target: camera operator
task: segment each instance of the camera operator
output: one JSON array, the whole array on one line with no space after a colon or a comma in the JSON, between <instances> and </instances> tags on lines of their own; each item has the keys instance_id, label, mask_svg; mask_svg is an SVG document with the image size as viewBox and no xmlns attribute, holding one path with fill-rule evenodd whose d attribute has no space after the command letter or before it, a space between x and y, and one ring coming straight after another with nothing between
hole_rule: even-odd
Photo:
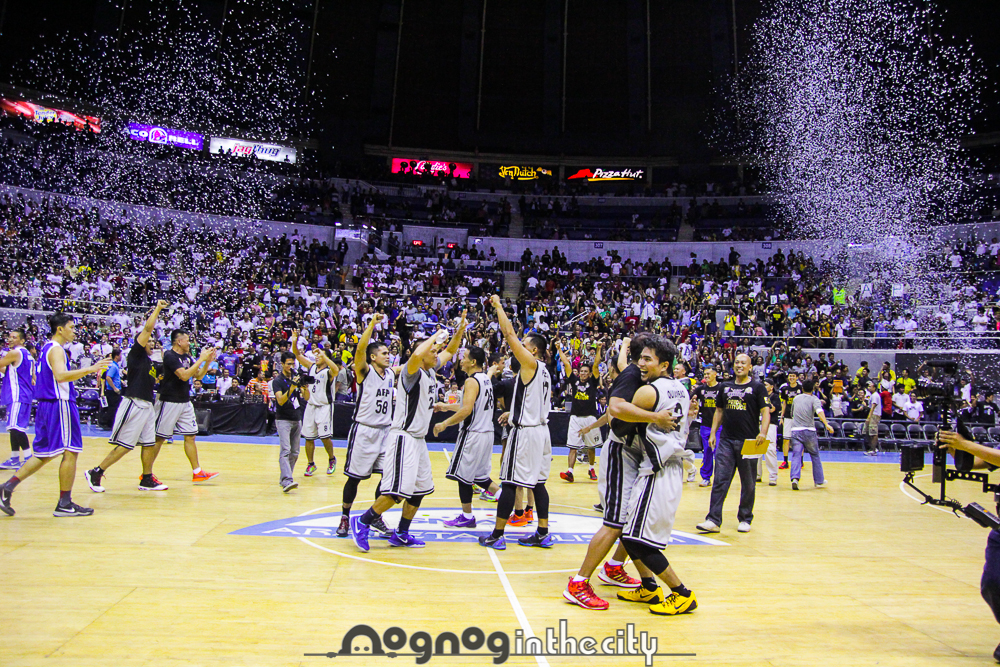
<instances>
[{"instance_id":1,"label":"camera operator","mask_svg":"<svg viewBox=\"0 0 1000 667\"><path fill-rule=\"evenodd\" d=\"M985 564L981 584L981 594L993 612L998 622L1000 622L1000 532L991 529L988 539ZM940 431L939 436L942 448L947 447L950 455L954 456L955 450L965 451L975 456L973 468L994 470L1000 466L1000 451L990 448L967 439L958 433L946 431ZM994 652L994 658L1000 663L1000 644Z\"/></svg>"},{"instance_id":2,"label":"camera operator","mask_svg":"<svg viewBox=\"0 0 1000 667\"><path fill-rule=\"evenodd\" d=\"M295 354L286 351L281 354L281 367L272 382L276 404L276 426L279 437L279 453L280 483L284 492L286 493L298 487L293 478L293 471L299 455L302 420L302 378L293 372L296 362Z\"/></svg>"}]
</instances>

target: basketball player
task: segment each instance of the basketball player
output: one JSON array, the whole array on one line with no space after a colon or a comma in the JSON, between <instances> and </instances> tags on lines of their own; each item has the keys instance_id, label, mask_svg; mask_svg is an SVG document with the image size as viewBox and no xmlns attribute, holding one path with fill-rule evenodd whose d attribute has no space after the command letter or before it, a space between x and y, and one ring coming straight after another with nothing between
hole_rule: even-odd
<instances>
[{"instance_id":1,"label":"basketball player","mask_svg":"<svg viewBox=\"0 0 1000 667\"><path fill-rule=\"evenodd\" d=\"M302 436L305 440L305 447L308 464L304 474L307 478L315 474L316 468L314 461L315 439L320 439L328 456L327 475L333 475L336 467L336 458L333 452L332 442L334 405L331 399L334 380L339 373L339 366L329 358L320 347L315 350L315 362L301 353L297 345L298 330L292 332L290 339L291 350L311 381L308 390L308 396L302 423Z\"/></svg>"},{"instance_id":2,"label":"basketball player","mask_svg":"<svg viewBox=\"0 0 1000 667\"><path fill-rule=\"evenodd\" d=\"M710 485L712 476L714 459L712 446L709 444L711 429L721 385L717 381L717 373L713 366L705 365L703 372L704 382L698 383L692 393L692 399L696 401L699 407L700 427L700 432L703 448L703 462L700 472L702 479L699 485L704 488Z\"/></svg>"},{"instance_id":3,"label":"basketball player","mask_svg":"<svg viewBox=\"0 0 1000 667\"><path fill-rule=\"evenodd\" d=\"M500 473L501 495L498 504L495 527L491 534L478 537L482 546L501 550L505 549L504 529L514 507L517 487L533 490L538 519L536 533L517 541L523 546L549 548L554 544L548 530L549 499L545 484L549 475L551 463L551 441L547 421L551 405L551 379L544 361L547 345L545 338L537 333L529 333L520 341L504 310L499 295L493 295L490 300L497 314L500 330L520 365L516 379L510 409L511 434L502 457Z\"/></svg>"},{"instance_id":4,"label":"basketball player","mask_svg":"<svg viewBox=\"0 0 1000 667\"><path fill-rule=\"evenodd\" d=\"M634 402L640 405L652 404L654 411L670 411L677 422L677 427L669 431L659 429L655 424L639 424L637 434L643 455L630 497L627 522L622 532L621 542L634 561L641 562L672 590L666 598L654 580L643 578L642 588L619 592L618 599L647 603L654 602L649 608L651 614L674 615L695 611L698 603L693 593L685 587L662 552L669 542L681 497L685 474L683 463L690 419L690 401L687 387L671 375L671 367L676 357L676 349L672 342L655 335L641 354L639 364L644 380L657 376L651 383L637 390Z\"/></svg>"},{"instance_id":5,"label":"basketball player","mask_svg":"<svg viewBox=\"0 0 1000 667\"><path fill-rule=\"evenodd\" d=\"M10 439L11 457L0 465L0 469L16 470L22 466L21 452L24 451L24 463L32 457L27 434L35 388L35 368L34 359L24 346L28 338L22 328L9 331L8 338L9 351L0 358L0 370L8 369L0 384L0 405L7 407L7 431Z\"/></svg>"},{"instance_id":6,"label":"basketball player","mask_svg":"<svg viewBox=\"0 0 1000 667\"><path fill-rule=\"evenodd\" d=\"M171 348L163 353L163 378L159 385L159 393L154 409L156 413L155 424L156 445L160 446L175 434L183 435L185 452L193 471L193 482L205 482L218 476L220 472L207 472L200 467L195 437L198 431L194 408L191 402L190 383L192 379L201 380L207 372L209 363L216 358L215 346L205 346L196 362L190 354L190 338L186 331L176 328L171 334Z\"/></svg>"},{"instance_id":7,"label":"basketball player","mask_svg":"<svg viewBox=\"0 0 1000 667\"><path fill-rule=\"evenodd\" d=\"M790 371L787 376L788 381L778 388L779 396L782 403L781 415L782 419L781 426L783 461L778 468L783 470L789 468L789 461L788 457L791 438L792 421L791 416L791 405L795 397L802 392L802 388L798 381L798 374ZM777 474L775 470L773 477L776 484Z\"/></svg>"},{"instance_id":8,"label":"basketball player","mask_svg":"<svg viewBox=\"0 0 1000 667\"><path fill-rule=\"evenodd\" d=\"M38 401L33 447L35 455L24 464L0 489L0 510L12 517L15 513L10 503L12 493L20 482L36 472L57 456L61 455L59 474L60 497L53 515L57 517L91 516L94 509L82 507L72 502L71 495L78 455L82 448L82 438L76 401L77 391L73 382L90 374L98 374L110 366L111 358L105 358L86 368L73 371L68 370L67 357L64 347L76 340L74 316L58 312L48 319L53 338L42 347L39 356L35 397Z\"/></svg>"},{"instance_id":9,"label":"basketball player","mask_svg":"<svg viewBox=\"0 0 1000 667\"><path fill-rule=\"evenodd\" d=\"M567 435L568 457L568 470L560 474L560 478L571 483L575 480L573 470L580 449L586 449L590 465L589 476L591 480L597 480L597 475L594 469L595 457L595 448L600 446L600 431L587 430L584 434L581 430L597 421L597 395L599 387L599 368L603 343L598 343L592 368L581 364L578 374L573 371L570 361L561 347L557 348L572 395L569 424Z\"/></svg>"},{"instance_id":10,"label":"basketball player","mask_svg":"<svg viewBox=\"0 0 1000 667\"><path fill-rule=\"evenodd\" d=\"M83 474L91 490L103 494L102 475L137 445L141 446L142 473L138 487L139 491L166 491L168 486L159 481L152 472L152 467L162 445L157 444L155 432L154 389L156 374L150 358L154 345L152 334L161 312L169 303L160 299L127 354L127 384L123 391L123 398L117 409L109 442L114 446L100 464Z\"/></svg>"},{"instance_id":11,"label":"basketball player","mask_svg":"<svg viewBox=\"0 0 1000 667\"><path fill-rule=\"evenodd\" d=\"M454 414L433 427L434 436L438 436L447 428L455 424L461 424L454 454L445 477L458 483L462 514L444 524L449 527L476 528L476 520L472 513L473 484L477 484L489 493L495 492L498 487L490 477L492 452L495 433L493 423L494 399L492 381L484 371L487 359L485 350L474 346L467 349L461 361L461 368L468 376L464 384L461 406L437 402L434 407L434 411L454 411Z\"/></svg>"},{"instance_id":12,"label":"basketball player","mask_svg":"<svg viewBox=\"0 0 1000 667\"><path fill-rule=\"evenodd\" d=\"M670 411L650 412L654 405L651 394L645 392L645 401L638 401L636 396L645 383L639 363L644 352L652 342L651 334L640 333L634 339L624 338L616 365L622 369L611 386L609 408L611 435L602 450L599 484L603 507L604 521L589 543L586 556L577 575L571 578L562 596L568 601L590 610L606 610L610 605L594 593L589 579L621 535L628 518L627 512L642 457L641 448L637 439L637 424L656 423L664 432L675 428L674 416ZM621 542L614 554L598 572L598 578L603 584L635 590L634 601L658 602L654 574L640 561L635 561L641 580L633 579L624 569L624 562L629 555ZM661 370L661 365L647 364L646 379L655 379ZM643 590L643 582L650 584L650 588Z\"/></svg>"},{"instance_id":13,"label":"basketball player","mask_svg":"<svg viewBox=\"0 0 1000 667\"><path fill-rule=\"evenodd\" d=\"M389 537L389 546L396 547L422 548L426 543L408 534L408 529L424 496L434 492L432 472L425 438L430 426L437 389L435 370L451 359L458 350L465 328L465 312L446 350L441 351L448 333L443 329L419 344L400 372L397 384L397 397L385 455L385 466L381 483L382 494L362 516L351 518L351 532L354 543L363 552L369 551L369 529L374 520L394 505L403 502L402 517L398 526Z\"/></svg>"},{"instance_id":14,"label":"basketball player","mask_svg":"<svg viewBox=\"0 0 1000 667\"><path fill-rule=\"evenodd\" d=\"M357 380L358 392L355 409L352 419L354 423L348 437L347 452L343 471L347 479L342 494L342 517L337 532L339 537L347 537L350 533L350 511L357 494L360 481L369 479L373 473L381 474L386 441L393 417L392 400L398 368L390 368L390 355L388 347L382 341L371 342L371 338L376 327L386 319L386 315L379 313L374 315L360 338L354 356L354 367ZM380 536L388 537L390 533L380 514L373 522L371 526ZM375 497L379 498L381 488L377 486Z\"/></svg>"}]
</instances>

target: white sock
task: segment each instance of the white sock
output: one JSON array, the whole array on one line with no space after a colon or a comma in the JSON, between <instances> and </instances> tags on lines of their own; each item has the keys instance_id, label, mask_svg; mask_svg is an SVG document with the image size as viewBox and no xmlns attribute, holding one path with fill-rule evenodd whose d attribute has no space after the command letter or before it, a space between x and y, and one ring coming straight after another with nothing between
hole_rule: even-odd
<instances>
[{"instance_id":1,"label":"white sock","mask_svg":"<svg viewBox=\"0 0 1000 667\"><path fill-rule=\"evenodd\" d=\"M586 581L586 578L578 575L576 575L572 577L572 581L577 583L581 582Z\"/></svg>"},{"instance_id":2,"label":"white sock","mask_svg":"<svg viewBox=\"0 0 1000 667\"><path fill-rule=\"evenodd\" d=\"M463 511L462 514L463 518L467 519L471 519L475 517L474 516L471 512L467 512L469 513Z\"/></svg>"},{"instance_id":3,"label":"white sock","mask_svg":"<svg viewBox=\"0 0 1000 667\"><path fill-rule=\"evenodd\" d=\"M572 467L567 469L567 472L571 474L573 473L573 469Z\"/></svg>"},{"instance_id":4,"label":"white sock","mask_svg":"<svg viewBox=\"0 0 1000 667\"><path fill-rule=\"evenodd\" d=\"M623 566L623 562L616 561L613 559L609 559L607 562L608 565L612 567L618 567Z\"/></svg>"},{"instance_id":5,"label":"white sock","mask_svg":"<svg viewBox=\"0 0 1000 667\"><path fill-rule=\"evenodd\" d=\"M202 472L202 469L203 468L199 467L193 470L193 474L198 474Z\"/></svg>"}]
</instances>

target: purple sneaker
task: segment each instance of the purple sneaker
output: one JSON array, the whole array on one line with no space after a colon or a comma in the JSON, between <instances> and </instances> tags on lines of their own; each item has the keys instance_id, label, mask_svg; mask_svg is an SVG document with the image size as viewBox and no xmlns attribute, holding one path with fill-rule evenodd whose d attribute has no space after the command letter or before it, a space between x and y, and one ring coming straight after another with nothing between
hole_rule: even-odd
<instances>
[{"instance_id":1,"label":"purple sneaker","mask_svg":"<svg viewBox=\"0 0 1000 667\"><path fill-rule=\"evenodd\" d=\"M16 470L20 468L22 464L19 455L18 457L12 456L2 463L0 463L0 469L5 470Z\"/></svg>"},{"instance_id":2,"label":"purple sneaker","mask_svg":"<svg viewBox=\"0 0 1000 667\"><path fill-rule=\"evenodd\" d=\"M421 548L425 547L425 542L412 536L408 533L399 533L398 531L394 530L388 539L389 547L400 547Z\"/></svg>"},{"instance_id":3,"label":"purple sneaker","mask_svg":"<svg viewBox=\"0 0 1000 667\"><path fill-rule=\"evenodd\" d=\"M455 528L476 528L476 520L474 516L470 518L466 519L462 514L453 519L445 522L444 523L445 526Z\"/></svg>"},{"instance_id":4,"label":"purple sneaker","mask_svg":"<svg viewBox=\"0 0 1000 667\"><path fill-rule=\"evenodd\" d=\"M368 538L369 538L369 526L361 522L361 516L355 516L350 519L351 534L352 539L358 549L364 552L368 552L370 550Z\"/></svg>"}]
</instances>

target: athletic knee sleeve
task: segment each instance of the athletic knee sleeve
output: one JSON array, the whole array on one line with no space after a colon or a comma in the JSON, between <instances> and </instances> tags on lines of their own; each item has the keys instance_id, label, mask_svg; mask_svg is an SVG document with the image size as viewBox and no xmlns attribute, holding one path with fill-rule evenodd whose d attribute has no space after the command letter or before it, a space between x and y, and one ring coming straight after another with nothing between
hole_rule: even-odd
<instances>
[{"instance_id":1,"label":"athletic knee sleeve","mask_svg":"<svg viewBox=\"0 0 1000 667\"><path fill-rule=\"evenodd\" d=\"M17 430L11 430L9 432L11 448L12 452L29 449L29 443L27 434Z\"/></svg>"},{"instance_id":2,"label":"athletic knee sleeve","mask_svg":"<svg viewBox=\"0 0 1000 667\"><path fill-rule=\"evenodd\" d=\"M465 504L469 504L472 502L473 494L473 490L471 485L459 482L459 491L460 501L463 505Z\"/></svg>"},{"instance_id":3,"label":"athletic knee sleeve","mask_svg":"<svg viewBox=\"0 0 1000 667\"><path fill-rule=\"evenodd\" d=\"M514 509L514 505L516 490L516 486L512 484L506 483L501 485L501 491L497 508L497 517L506 519L509 518Z\"/></svg>"},{"instance_id":4,"label":"athletic knee sleeve","mask_svg":"<svg viewBox=\"0 0 1000 667\"><path fill-rule=\"evenodd\" d=\"M549 511L549 496L546 487L544 483L539 483L534 488L534 497L535 507L539 519L547 519Z\"/></svg>"},{"instance_id":5,"label":"athletic knee sleeve","mask_svg":"<svg viewBox=\"0 0 1000 667\"><path fill-rule=\"evenodd\" d=\"M669 562L662 552L652 547L628 538L623 537L621 541L630 557L635 561L640 561L651 571L657 575L662 574L669 566Z\"/></svg>"},{"instance_id":6,"label":"athletic knee sleeve","mask_svg":"<svg viewBox=\"0 0 1000 667\"><path fill-rule=\"evenodd\" d=\"M356 498L358 489L359 481L358 479L352 477L348 477L343 489L343 504L348 505L352 504Z\"/></svg>"},{"instance_id":7,"label":"athletic knee sleeve","mask_svg":"<svg viewBox=\"0 0 1000 667\"><path fill-rule=\"evenodd\" d=\"M408 504L418 509L420 505L424 496L415 496L408 499L405 499Z\"/></svg>"}]
</instances>

